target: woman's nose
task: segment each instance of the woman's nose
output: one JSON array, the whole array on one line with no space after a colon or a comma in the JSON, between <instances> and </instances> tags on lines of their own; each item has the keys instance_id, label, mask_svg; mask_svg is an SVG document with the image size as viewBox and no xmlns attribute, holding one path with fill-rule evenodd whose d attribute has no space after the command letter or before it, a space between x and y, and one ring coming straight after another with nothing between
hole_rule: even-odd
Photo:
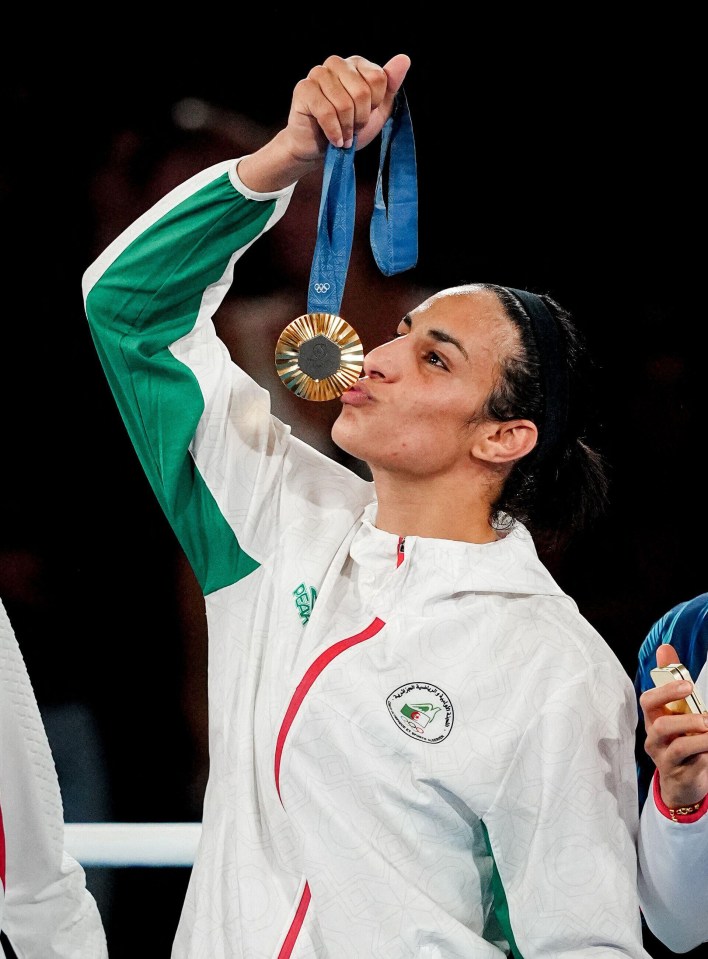
<instances>
[{"instance_id":1,"label":"woman's nose","mask_svg":"<svg viewBox=\"0 0 708 959\"><path fill-rule=\"evenodd\" d=\"M364 375L374 379L390 379L395 377L399 364L395 349L396 339L373 348L364 358L363 371Z\"/></svg>"}]
</instances>

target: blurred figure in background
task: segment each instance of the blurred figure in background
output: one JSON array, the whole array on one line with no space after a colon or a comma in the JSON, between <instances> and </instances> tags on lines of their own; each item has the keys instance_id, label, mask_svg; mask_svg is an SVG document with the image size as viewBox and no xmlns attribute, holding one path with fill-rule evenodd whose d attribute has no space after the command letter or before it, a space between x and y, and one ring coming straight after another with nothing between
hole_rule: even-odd
<instances>
[{"instance_id":1,"label":"blurred figure in background","mask_svg":"<svg viewBox=\"0 0 708 959\"><path fill-rule=\"evenodd\" d=\"M682 663L693 678L701 707L708 703L708 592L675 605L653 625L640 650L635 686L641 711L637 740L637 756L642 808L638 843L640 898L644 917L652 933L675 953L685 953L708 941L708 713L677 712L673 707L694 691L691 682L676 680L655 688L649 672L654 667Z\"/></svg>"},{"instance_id":2,"label":"blurred figure in background","mask_svg":"<svg viewBox=\"0 0 708 959\"><path fill-rule=\"evenodd\" d=\"M61 793L51 752L23 658L5 608L0 603L0 954L11 959L73 959L107 959L106 938L96 902L86 887L84 869L64 849L64 823Z\"/></svg>"}]
</instances>

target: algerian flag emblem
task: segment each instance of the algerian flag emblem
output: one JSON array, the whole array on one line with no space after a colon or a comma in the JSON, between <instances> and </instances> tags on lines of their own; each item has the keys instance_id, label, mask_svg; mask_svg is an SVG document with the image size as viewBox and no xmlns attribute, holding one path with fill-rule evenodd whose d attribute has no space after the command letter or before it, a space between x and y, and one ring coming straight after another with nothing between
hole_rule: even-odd
<instances>
[{"instance_id":1,"label":"algerian flag emblem","mask_svg":"<svg viewBox=\"0 0 708 959\"><path fill-rule=\"evenodd\" d=\"M423 703L410 705L405 702L400 711L421 733L434 717L436 713L440 711L441 706L436 706L431 703Z\"/></svg>"},{"instance_id":2,"label":"algerian flag emblem","mask_svg":"<svg viewBox=\"0 0 708 959\"><path fill-rule=\"evenodd\" d=\"M448 696L438 687L430 683L422 682L412 682L400 687L388 696L387 705L390 713L395 722L407 735L433 743L441 742L447 736L452 728L453 716L453 708Z\"/></svg>"}]
</instances>

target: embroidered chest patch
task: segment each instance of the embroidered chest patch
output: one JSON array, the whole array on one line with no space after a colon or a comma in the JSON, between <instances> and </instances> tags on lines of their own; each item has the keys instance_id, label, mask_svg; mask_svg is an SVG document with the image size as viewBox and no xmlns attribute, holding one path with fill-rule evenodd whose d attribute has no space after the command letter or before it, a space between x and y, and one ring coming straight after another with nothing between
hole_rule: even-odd
<instances>
[{"instance_id":1,"label":"embroidered chest patch","mask_svg":"<svg viewBox=\"0 0 708 959\"><path fill-rule=\"evenodd\" d=\"M450 699L438 686L424 682L411 682L396 689L387 697L387 706L391 716L400 729L410 737L432 743L439 743L448 736L453 726L454 712Z\"/></svg>"},{"instance_id":2,"label":"embroidered chest patch","mask_svg":"<svg viewBox=\"0 0 708 959\"><path fill-rule=\"evenodd\" d=\"M314 587L307 587L304 583L300 583L293 592L295 600L295 605L303 625L307 624L312 613L315 603L317 597L317 593Z\"/></svg>"}]
</instances>

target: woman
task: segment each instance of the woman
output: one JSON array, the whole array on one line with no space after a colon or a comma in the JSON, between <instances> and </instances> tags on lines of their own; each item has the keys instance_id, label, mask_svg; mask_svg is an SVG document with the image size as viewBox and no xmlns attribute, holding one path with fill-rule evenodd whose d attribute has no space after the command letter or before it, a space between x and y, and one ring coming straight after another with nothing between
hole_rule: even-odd
<instances>
[{"instance_id":1,"label":"woman","mask_svg":"<svg viewBox=\"0 0 708 959\"><path fill-rule=\"evenodd\" d=\"M83 277L86 311L105 371L140 459L205 594L209 627L210 778L205 794L202 837L172 956L460 957L598 955L642 956L634 845L637 823L633 738L637 712L632 686L618 660L539 561L531 534L558 539L598 514L606 484L598 456L583 442L579 343L568 318L550 298L482 283L442 291L391 324L398 336L367 354L362 378L346 393L332 435L339 447L369 464L371 483L296 439L269 411L269 395L233 364L212 323L241 255L284 215L297 179L321 167L328 147L362 149L381 132L411 62L402 53L381 67L361 57L330 57L295 86L287 125L257 152L207 169L170 193L109 246Z\"/></svg>"}]
</instances>

